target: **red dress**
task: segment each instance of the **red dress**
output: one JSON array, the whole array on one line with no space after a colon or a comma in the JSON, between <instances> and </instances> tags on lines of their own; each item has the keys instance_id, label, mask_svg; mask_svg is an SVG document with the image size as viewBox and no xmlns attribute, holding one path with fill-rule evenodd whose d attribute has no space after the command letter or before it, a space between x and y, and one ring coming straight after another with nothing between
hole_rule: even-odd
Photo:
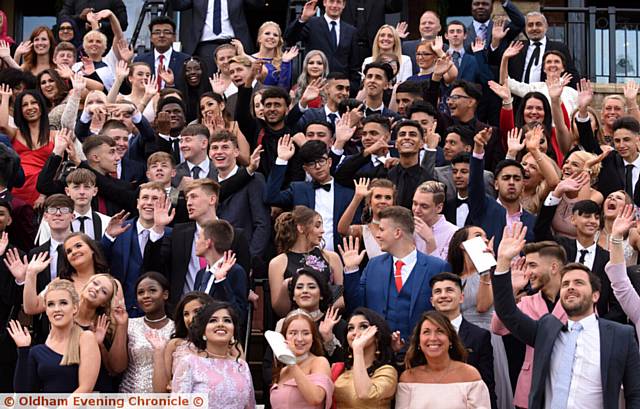
<instances>
[{"instance_id":1,"label":"red dress","mask_svg":"<svg viewBox=\"0 0 640 409\"><path fill-rule=\"evenodd\" d=\"M38 198L40 194L36 189L36 184L38 176L48 158L52 153L54 146L54 142L52 141L42 147L32 150L23 144L16 138L13 138L12 144L15 150L20 157L21 161L21 165L25 174L25 184L20 188L13 188L11 193L15 196L23 200L32 206Z\"/></svg>"}]
</instances>

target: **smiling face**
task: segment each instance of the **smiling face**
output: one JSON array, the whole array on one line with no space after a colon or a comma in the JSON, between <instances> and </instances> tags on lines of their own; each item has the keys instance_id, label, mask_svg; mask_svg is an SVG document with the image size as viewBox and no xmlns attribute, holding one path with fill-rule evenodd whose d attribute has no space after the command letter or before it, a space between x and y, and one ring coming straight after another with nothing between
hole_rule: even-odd
<instances>
[{"instance_id":1,"label":"smiling face","mask_svg":"<svg viewBox=\"0 0 640 409\"><path fill-rule=\"evenodd\" d=\"M59 36L60 41L65 41L70 42L74 39L74 34L73 27L71 23L67 21L66 21L62 23L61 23L59 27L58 38Z\"/></svg>"},{"instance_id":2,"label":"smiling face","mask_svg":"<svg viewBox=\"0 0 640 409\"><path fill-rule=\"evenodd\" d=\"M394 50L395 40L394 34L391 28L385 27L378 31L377 39L377 43L379 48L381 52L391 52Z\"/></svg>"},{"instance_id":3,"label":"smiling face","mask_svg":"<svg viewBox=\"0 0 640 409\"><path fill-rule=\"evenodd\" d=\"M318 53L309 58L307 65L307 74L310 79L314 79L320 77L324 72L325 67L324 66L324 62L322 58Z\"/></svg>"},{"instance_id":4,"label":"smiling face","mask_svg":"<svg viewBox=\"0 0 640 409\"><path fill-rule=\"evenodd\" d=\"M600 214L598 213L592 214L573 212L570 219L571 223L576 227L576 230L579 235L583 235L589 237L593 237L598 232L600 225Z\"/></svg>"},{"instance_id":5,"label":"smiling face","mask_svg":"<svg viewBox=\"0 0 640 409\"><path fill-rule=\"evenodd\" d=\"M436 55L429 44L418 45L416 52L416 62L420 69L426 70L433 66L436 60Z\"/></svg>"},{"instance_id":6,"label":"smiling face","mask_svg":"<svg viewBox=\"0 0 640 409\"><path fill-rule=\"evenodd\" d=\"M364 86L366 89L369 97L375 98L381 95L388 86L388 80L386 74L384 70L379 68L370 68L365 75L364 82Z\"/></svg>"},{"instance_id":7,"label":"smiling face","mask_svg":"<svg viewBox=\"0 0 640 409\"><path fill-rule=\"evenodd\" d=\"M612 219L616 217L621 213L623 209L625 204L631 204L630 198L622 191L616 191L609 194L605 200L603 206L603 210L605 218Z\"/></svg>"},{"instance_id":8,"label":"smiling face","mask_svg":"<svg viewBox=\"0 0 640 409\"><path fill-rule=\"evenodd\" d=\"M149 189L145 188L140 190L137 201L137 210L138 210L140 219L144 222L153 223L154 219L154 208L156 204L160 203L161 200L165 200L166 196L165 192L155 189Z\"/></svg>"},{"instance_id":9,"label":"smiling face","mask_svg":"<svg viewBox=\"0 0 640 409\"><path fill-rule=\"evenodd\" d=\"M346 338L349 345L351 348L355 338L365 332L371 325L371 324L364 315L353 315L350 319L347 325L347 334ZM376 337L371 337L368 341L364 348L365 349L370 346L376 343Z\"/></svg>"},{"instance_id":10,"label":"smiling face","mask_svg":"<svg viewBox=\"0 0 640 409\"><path fill-rule=\"evenodd\" d=\"M525 189L530 188L534 188L540 184L543 179L542 175L539 170L538 164L530 153L527 153L523 158L521 163L525 171L523 181Z\"/></svg>"},{"instance_id":11,"label":"smiling face","mask_svg":"<svg viewBox=\"0 0 640 409\"><path fill-rule=\"evenodd\" d=\"M423 142L420 130L413 126L406 125L400 128L397 133L396 144L396 148L401 156L406 155L413 155L418 153L423 146Z\"/></svg>"},{"instance_id":12,"label":"smiling face","mask_svg":"<svg viewBox=\"0 0 640 409\"><path fill-rule=\"evenodd\" d=\"M526 255L525 270L525 274L530 274L530 279L531 287L536 290L541 290L551 279L550 272L551 274L551 265L553 258L547 256L543 257L538 253L530 253Z\"/></svg>"},{"instance_id":13,"label":"smiling face","mask_svg":"<svg viewBox=\"0 0 640 409\"><path fill-rule=\"evenodd\" d=\"M562 171L563 179L567 178L574 174L582 171L584 167L584 161L579 158L574 152L566 160L562 167Z\"/></svg>"},{"instance_id":14,"label":"smiling face","mask_svg":"<svg viewBox=\"0 0 640 409\"><path fill-rule=\"evenodd\" d=\"M421 16L419 24L419 30L421 35L423 39L434 38L439 33L441 29L441 25L439 20L437 16L432 12L427 11Z\"/></svg>"},{"instance_id":15,"label":"smiling face","mask_svg":"<svg viewBox=\"0 0 640 409\"><path fill-rule=\"evenodd\" d=\"M614 147L619 154L624 159L628 162L633 162L638 156L638 135L628 129L620 128L615 131L613 135L613 141Z\"/></svg>"},{"instance_id":16,"label":"smiling face","mask_svg":"<svg viewBox=\"0 0 640 409\"><path fill-rule=\"evenodd\" d=\"M460 135L456 133L450 133L446 135L443 151L445 160L450 161L459 154L465 152L471 152L471 146L463 143Z\"/></svg>"},{"instance_id":17,"label":"smiling face","mask_svg":"<svg viewBox=\"0 0 640 409\"><path fill-rule=\"evenodd\" d=\"M56 83L53 78L48 74L46 73L41 76L39 85L41 91L45 98L51 101L55 98L58 92L58 88Z\"/></svg>"},{"instance_id":18,"label":"smiling face","mask_svg":"<svg viewBox=\"0 0 640 409\"><path fill-rule=\"evenodd\" d=\"M198 312L203 306L199 299L195 299L185 304L183 311L182 317L186 327L189 328L194 319Z\"/></svg>"},{"instance_id":19,"label":"smiling face","mask_svg":"<svg viewBox=\"0 0 640 409\"><path fill-rule=\"evenodd\" d=\"M37 55L41 55L49 53L51 45L49 38L46 31L42 31L32 39L33 46L33 50Z\"/></svg>"},{"instance_id":20,"label":"smiling face","mask_svg":"<svg viewBox=\"0 0 640 409\"><path fill-rule=\"evenodd\" d=\"M384 140L386 143L389 139L390 135L386 128L380 124L375 122L369 122L364 125L360 133L362 143L364 148L367 149L379 140Z\"/></svg>"},{"instance_id":21,"label":"smiling face","mask_svg":"<svg viewBox=\"0 0 640 409\"><path fill-rule=\"evenodd\" d=\"M432 293L431 302L435 310L446 314L451 313L452 316L460 313L460 307L465 299L462 291L455 282L448 280L435 282L432 288Z\"/></svg>"},{"instance_id":22,"label":"smiling face","mask_svg":"<svg viewBox=\"0 0 640 409\"><path fill-rule=\"evenodd\" d=\"M77 270L81 267L93 263L93 258L94 252L84 240L79 236L74 236L65 241L64 246L64 251L71 266Z\"/></svg>"},{"instance_id":23,"label":"smiling face","mask_svg":"<svg viewBox=\"0 0 640 409\"><path fill-rule=\"evenodd\" d=\"M162 53L166 52L172 45L175 40L175 33L173 28L171 24L166 24L156 24L151 27L151 42L155 49Z\"/></svg>"},{"instance_id":24,"label":"smiling face","mask_svg":"<svg viewBox=\"0 0 640 409\"><path fill-rule=\"evenodd\" d=\"M308 312L313 312L319 309L321 297L321 293L319 285L313 277L304 274L299 276L293 291L293 300L298 307Z\"/></svg>"},{"instance_id":25,"label":"smiling face","mask_svg":"<svg viewBox=\"0 0 640 409\"><path fill-rule=\"evenodd\" d=\"M373 213L376 218L380 211L388 207L393 205L394 195L393 189L384 187L375 187L371 189L370 202L370 208L372 209Z\"/></svg>"},{"instance_id":26,"label":"smiling face","mask_svg":"<svg viewBox=\"0 0 640 409\"><path fill-rule=\"evenodd\" d=\"M412 212L414 216L420 219L432 227L436 223L443 208L444 203L435 204L434 199L434 193L427 193L417 190L415 191L412 203Z\"/></svg>"},{"instance_id":27,"label":"smiling face","mask_svg":"<svg viewBox=\"0 0 640 409\"><path fill-rule=\"evenodd\" d=\"M136 289L137 302L144 313L156 312L164 310L165 303L168 298L168 291L163 289L160 283L150 278L146 278L141 280Z\"/></svg>"},{"instance_id":28,"label":"smiling face","mask_svg":"<svg viewBox=\"0 0 640 409\"><path fill-rule=\"evenodd\" d=\"M344 100L348 99L350 91L350 85L349 80L330 79L325 87L325 91L327 95L327 99L337 105Z\"/></svg>"},{"instance_id":29,"label":"smiling face","mask_svg":"<svg viewBox=\"0 0 640 409\"><path fill-rule=\"evenodd\" d=\"M276 126L284 121L287 111L287 106L285 98L268 98L263 101L264 110L263 108L264 118L266 123L272 126Z\"/></svg>"},{"instance_id":30,"label":"smiling face","mask_svg":"<svg viewBox=\"0 0 640 409\"><path fill-rule=\"evenodd\" d=\"M146 175L150 182L160 182L165 185L169 183L176 172L172 167L170 160L164 160L162 161L156 161L151 164L148 168Z\"/></svg>"},{"instance_id":31,"label":"smiling face","mask_svg":"<svg viewBox=\"0 0 640 409\"><path fill-rule=\"evenodd\" d=\"M223 308L216 311L212 314L205 328L205 335L207 339L207 343L218 344L226 344L228 345L233 338L235 327L230 312L226 309Z\"/></svg>"},{"instance_id":32,"label":"smiling face","mask_svg":"<svg viewBox=\"0 0 640 409\"><path fill-rule=\"evenodd\" d=\"M452 174L454 185L457 191L466 191L468 187L469 181L469 163L456 163L452 165Z\"/></svg>"},{"instance_id":33,"label":"smiling face","mask_svg":"<svg viewBox=\"0 0 640 409\"><path fill-rule=\"evenodd\" d=\"M68 213L64 214L63 215L59 208L53 215L48 212L44 212L44 218L51 230L60 231L64 231L68 230L71 223L74 217L73 209L67 209Z\"/></svg>"},{"instance_id":34,"label":"smiling face","mask_svg":"<svg viewBox=\"0 0 640 409\"><path fill-rule=\"evenodd\" d=\"M585 271L579 270L571 270L564 273L561 280L560 298L562 306L566 312L569 318L586 314L593 310L593 305L599 298L599 292L593 290L590 283L588 275Z\"/></svg>"},{"instance_id":35,"label":"smiling face","mask_svg":"<svg viewBox=\"0 0 640 409\"><path fill-rule=\"evenodd\" d=\"M545 20L542 16L536 15L531 15L526 17L525 30L528 38L532 41L538 41L542 39L546 34L547 28L547 24Z\"/></svg>"},{"instance_id":36,"label":"smiling face","mask_svg":"<svg viewBox=\"0 0 640 409\"><path fill-rule=\"evenodd\" d=\"M215 99L209 96L205 96L200 99L199 107L202 117L210 117L217 116L221 115L225 107L224 103L220 103Z\"/></svg>"},{"instance_id":37,"label":"smiling face","mask_svg":"<svg viewBox=\"0 0 640 409\"><path fill-rule=\"evenodd\" d=\"M185 125L185 114L181 106L177 103L169 103L162 106L161 112L167 112L170 117L170 121L171 131L180 131Z\"/></svg>"},{"instance_id":38,"label":"smiling face","mask_svg":"<svg viewBox=\"0 0 640 409\"><path fill-rule=\"evenodd\" d=\"M52 326L60 328L69 326L73 323L74 317L78 310L77 305L74 305L71 295L68 291L61 289L57 290L52 290L47 292L45 298L45 312Z\"/></svg>"},{"instance_id":39,"label":"smiling face","mask_svg":"<svg viewBox=\"0 0 640 409\"><path fill-rule=\"evenodd\" d=\"M553 54L548 54L545 58L543 64L543 70L547 76L552 77L559 77L564 71L564 65L561 58L557 55Z\"/></svg>"},{"instance_id":40,"label":"smiling face","mask_svg":"<svg viewBox=\"0 0 640 409\"><path fill-rule=\"evenodd\" d=\"M91 59L95 61L99 61L106 50L106 42L104 37L99 33L93 32L89 32L85 37L83 42L84 48L87 54Z\"/></svg>"},{"instance_id":41,"label":"smiling face","mask_svg":"<svg viewBox=\"0 0 640 409\"><path fill-rule=\"evenodd\" d=\"M253 98L253 105L254 111L256 118L263 119L264 119L264 107L262 104L262 95L260 94L256 94Z\"/></svg>"},{"instance_id":42,"label":"smiling face","mask_svg":"<svg viewBox=\"0 0 640 409\"><path fill-rule=\"evenodd\" d=\"M55 65L70 67L75 63L75 56L74 52L67 50L58 50L54 55L53 61Z\"/></svg>"},{"instance_id":43,"label":"smiling face","mask_svg":"<svg viewBox=\"0 0 640 409\"><path fill-rule=\"evenodd\" d=\"M313 344L313 333L308 321L302 318L292 319L287 328L285 335L285 339L287 340L290 347L295 356L301 356L309 352Z\"/></svg>"},{"instance_id":44,"label":"smiling face","mask_svg":"<svg viewBox=\"0 0 640 409\"><path fill-rule=\"evenodd\" d=\"M380 220L379 227L375 237L382 251L389 252L389 249L393 248L394 244L402 237L401 229L394 223L392 219L384 218Z\"/></svg>"},{"instance_id":45,"label":"smiling face","mask_svg":"<svg viewBox=\"0 0 640 409\"><path fill-rule=\"evenodd\" d=\"M422 352L428 360L429 359L438 358L448 354L449 347L451 344L449 338L444 329L427 319L422 324L420 330L419 344Z\"/></svg>"},{"instance_id":46,"label":"smiling face","mask_svg":"<svg viewBox=\"0 0 640 409\"><path fill-rule=\"evenodd\" d=\"M491 15L492 7L492 0L473 0L471 6L471 13L473 18L477 21L481 23L488 21Z\"/></svg>"},{"instance_id":47,"label":"smiling face","mask_svg":"<svg viewBox=\"0 0 640 409\"><path fill-rule=\"evenodd\" d=\"M113 281L103 275L96 275L84 286L82 293L82 298L88 301L93 307L107 306L113 297L115 289Z\"/></svg>"},{"instance_id":48,"label":"smiling face","mask_svg":"<svg viewBox=\"0 0 640 409\"><path fill-rule=\"evenodd\" d=\"M338 19L341 15L341 14L345 7L346 0L323 0L323 4L325 8L325 13L332 19Z\"/></svg>"},{"instance_id":49,"label":"smiling face","mask_svg":"<svg viewBox=\"0 0 640 409\"><path fill-rule=\"evenodd\" d=\"M145 64L138 64L131 68L130 74L128 78L131 83L132 87L139 89L144 89L145 85L150 79L151 75L151 71L149 67Z\"/></svg>"},{"instance_id":50,"label":"smiling face","mask_svg":"<svg viewBox=\"0 0 640 409\"><path fill-rule=\"evenodd\" d=\"M228 140L229 141L219 141L211 142L209 149L209 156L217 170L225 171L232 169L236 164L237 159L239 155L239 150L232 141Z\"/></svg>"},{"instance_id":51,"label":"smiling face","mask_svg":"<svg viewBox=\"0 0 640 409\"><path fill-rule=\"evenodd\" d=\"M452 90L450 95L447 99L447 104L450 110L452 117L460 119L463 119L475 113L476 101L467 94L462 87L457 87Z\"/></svg>"},{"instance_id":52,"label":"smiling face","mask_svg":"<svg viewBox=\"0 0 640 409\"><path fill-rule=\"evenodd\" d=\"M544 121L545 115L544 107L543 102L536 98L531 97L525 102L525 106L523 111L524 121L526 123L537 122L541 123Z\"/></svg>"},{"instance_id":53,"label":"smiling face","mask_svg":"<svg viewBox=\"0 0 640 409\"><path fill-rule=\"evenodd\" d=\"M41 115L41 111L40 106L35 98L31 95L25 94L22 99L21 106L22 114L27 122L34 122L39 121Z\"/></svg>"},{"instance_id":54,"label":"smiling face","mask_svg":"<svg viewBox=\"0 0 640 409\"><path fill-rule=\"evenodd\" d=\"M307 127L305 134L305 141L317 140L322 141L327 146L327 150L333 143L333 138L330 130L327 125L323 124L312 124Z\"/></svg>"},{"instance_id":55,"label":"smiling face","mask_svg":"<svg viewBox=\"0 0 640 409\"><path fill-rule=\"evenodd\" d=\"M607 98L603 103L601 114L601 119L604 125L611 128L616 120L623 116L625 112L625 108L624 104L621 100L614 98Z\"/></svg>"},{"instance_id":56,"label":"smiling face","mask_svg":"<svg viewBox=\"0 0 640 409\"><path fill-rule=\"evenodd\" d=\"M187 84L192 87L195 87L199 85L201 80L203 71L201 66L199 62L195 60L189 60L185 65L184 73L186 80Z\"/></svg>"},{"instance_id":57,"label":"smiling face","mask_svg":"<svg viewBox=\"0 0 640 409\"><path fill-rule=\"evenodd\" d=\"M221 72L226 75L229 75L229 61L238 54L237 53L234 48L228 48L224 47L226 48L221 49L216 52L216 65Z\"/></svg>"},{"instance_id":58,"label":"smiling face","mask_svg":"<svg viewBox=\"0 0 640 409\"><path fill-rule=\"evenodd\" d=\"M111 138L115 143L115 147L118 158L120 160L126 155L129 145L128 146L129 136L129 131L126 129L113 128L108 130L103 133ZM120 120L124 122L123 118Z\"/></svg>"},{"instance_id":59,"label":"smiling face","mask_svg":"<svg viewBox=\"0 0 640 409\"><path fill-rule=\"evenodd\" d=\"M260 29L258 35L258 45L266 50L272 50L282 46L282 41L281 34L279 26L273 23L265 23Z\"/></svg>"}]
</instances>

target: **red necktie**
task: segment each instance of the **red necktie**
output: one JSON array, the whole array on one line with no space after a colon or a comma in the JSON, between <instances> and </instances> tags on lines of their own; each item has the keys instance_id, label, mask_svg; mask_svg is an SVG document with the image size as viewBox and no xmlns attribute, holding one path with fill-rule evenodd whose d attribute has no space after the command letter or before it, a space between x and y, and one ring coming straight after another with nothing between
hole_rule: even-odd
<instances>
[{"instance_id":1,"label":"red necktie","mask_svg":"<svg viewBox=\"0 0 640 409\"><path fill-rule=\"evenodd\" d=\"M164 55L161 54L159 57L159 63L158 68L156 73L157 77L157 87L158 91L160 91L162 87L162 79L159 73L161 70L162 69L164 69Z\"/></svg>"},{"instance_id":2,"label":"red necktie","mask_svg":"<svg viewBox=\"0 0 640 409\"><path fill-rule=\"evenodd\" d=\"M400 292L402 288L403 284L402 279L402 275L401 273L403 265L404 267L404 262L398 259L395 263L395 268L396 266L394 277L397 291Z\"/></svg>"},{"instance_id":3,"label":"red necktie","mask_svg":"<svg viewBox=\"0 0 640 409\"><path fill-rule=\"evenodd\" d=\"M205 258L203 257L199 257L199 263L200 269L203 269L207 267L207 262Z\"/></svg>"}]
</instances>

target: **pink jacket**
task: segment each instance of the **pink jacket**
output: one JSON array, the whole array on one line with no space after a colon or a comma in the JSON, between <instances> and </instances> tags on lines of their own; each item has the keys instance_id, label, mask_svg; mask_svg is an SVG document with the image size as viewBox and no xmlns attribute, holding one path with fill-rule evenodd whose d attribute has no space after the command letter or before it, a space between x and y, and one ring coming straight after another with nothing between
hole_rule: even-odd
<instances>
[{"instance_id":1,"label":"pink jacket","mask_svg":"<svg viewBox=\"0 0 640 409\"><path fill-rule=\"evenodd\" d=\"M533 358L534 358L534 348L527 345L523 365L519 375L513 402L516 407L528 408L528 397L531 386ZM540 291L534 295L522 297L518 305L519 308L523 313L536 320L548 313L548 308L546 303L543 299ZM511 333L503 324L494 312L491 323L491 329L493 333L503 336ZM566 313L559 301L551 313L561 321L566 324L568 319Z\"/></svg>"}]
</instances>

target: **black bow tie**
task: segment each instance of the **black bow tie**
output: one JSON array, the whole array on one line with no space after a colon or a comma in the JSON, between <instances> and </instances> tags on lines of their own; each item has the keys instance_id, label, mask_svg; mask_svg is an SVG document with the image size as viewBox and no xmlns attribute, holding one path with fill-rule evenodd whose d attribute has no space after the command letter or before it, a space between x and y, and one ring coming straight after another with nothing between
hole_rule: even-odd
<instances>
[{"instance_id":1,"label":"black bow tie","mask_svg":"<svg viewBox=\"0 0 640 409\"><path fill-rule=\"evenodd\" d=\"M331 190L331 183L321 184L318 182L314 181L313 184L313 186L314 190L321 189L322 189L328 192Z\"/></svg>"},{"instance_id":2,"label":"black bow tie","mask_svg":"<svg viewBox=\"0 0 640 409\"><path fill-rule=\"evenodd\" d=\"M368 108L366 108L365 112L365 116L367 116L377 114L382 114L382 110L375 110Z\"/></svg>"},{"instance_id":3,"label":"black bow tie","mask_svg":"<svg viewBox=\"0 0 640 409\"><path fill-rule=\"evenodd\" d=\"M468 198L461 199L458 197L456 197L456 207L458 207L462 205L463 204L467 204L467 202Z\"/></svg>"}]
</instances>

